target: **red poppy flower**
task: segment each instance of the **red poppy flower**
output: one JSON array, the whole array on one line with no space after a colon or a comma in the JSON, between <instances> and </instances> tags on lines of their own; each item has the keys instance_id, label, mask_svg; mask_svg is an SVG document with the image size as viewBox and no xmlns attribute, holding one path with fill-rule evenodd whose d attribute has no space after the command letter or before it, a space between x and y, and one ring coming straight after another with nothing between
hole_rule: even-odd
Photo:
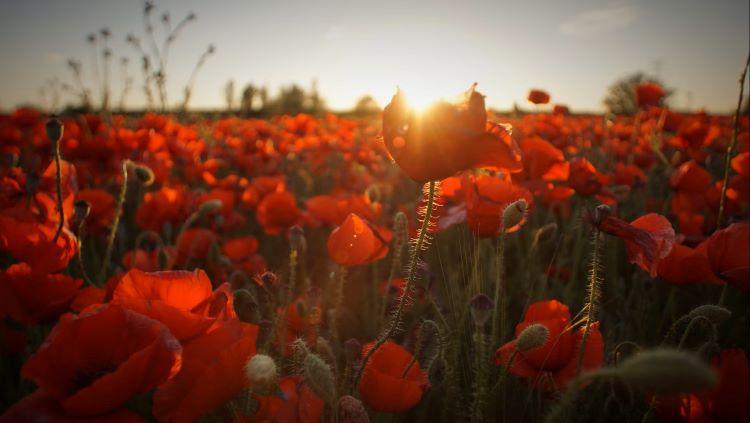
<instances>
[{"instance_id":1,"label":"red poppy flower","mask_svg":"<svg viewBox=\"0 0 750 423\"><path fill-rule=\"evenodd\" d=\"M391 341L385 341L370 357L364 368L359 384L358 389L364 403L376 411L392 413L397 413L405 411L416 405L421 399L424 392L429 386L427 375L421 368L418 361L413 359L413 355L399 345ZM363 358L375 344L371 342L364 346L362 352Z\"/></svg>"},{"instance_id":2,"label":"red poppy flower","mask_svg":"<svg viewBox=\"0 0 750 423\"><path fill-rule=\"evenodd\" d=\"M712 358L711 365L718 375L718 383L716 387L707 392L670 397L656 397L656 411L658 416L662 421L699 423L710 422L745 422L750 421L750 368L746 354L742 349L729 349L722 351L720 355Z\"/></svg>"},{"instance_id":3,"label":"red poppy flower","mask_svg":"<svg viewBox=\"0 0 750 423\"><path fill-rule=\"evenodd\" d=\"M667 256L659 262L657 269L658 276L667 283L679 285L701 283L724 284L722 280L715 275L710 265L709 260L704 250L691 248L687 246L675 243Z\"/></svg>"},{"instance_id":4,"label":"red poppy flower","mask_svg":"<svg viewBox=\"0 0 750 423\"><path fill-rule=\"evenodd\" d=\"M221 322L211 331L184 344L182 368L176 376L159 387L154 394L153 414L161 421L193 421L228 402L247 385L244 369L245 364L255 354L258 331L257 326L234 319Z\"/></svg>"},{"instance_id":5,"label":"red poppy flower","mask_svg":"<svg viewBox=\"0 0 750 423\"><path fill-rule=\"evenodd\" d=\"M496 350L495 359L497 365L509 366L510 372L517 376L527 379L529 384L545 391L564 390L576 376L579 352L581 347L584 328L573 329L570 325L571 316L567 306L555 300L537 302L529 306L523 321L516 326L515 333L517 337L528 326L534 324L543 324L549 331L549 336L545 344L540 347L526 351L516 352L516 339ZM602 366L604 357L604 345L598 322L593 322L590 327L583 353L581 371L590 371ZM508 363L513 355L513 363Z\"/></svg>"},{"instance_id":6,"label":"red poppy flower","mask_svg":"<svg viewBox=\"0 0 750 423\"><path fill-rule=\"evenodd\" d=\"M174 268L177 248L174 246L167 246L162 249L160 248L149 251L142 249L137 249L126 252L122 258L122 263L125 269L138 269L147 272L153 272L165 269ZM160 255L163 255L165 263L160 263Z\"/></svg>"},{"instance_id":7,"label":"red poppy flower","mask_svg":"<svg viewBox=\"0 0 750 423\"><path fill-rule=\"evenodd\" d=\"M278 344L284 345L283 354L289 356L292 352L292 343L297 339L302 339L310 346L316 341L319 327L321 323L322 315L322 310L319 303L319 298L304 295L297 298L285 307L281 307L276 311L282 322L277 326L276 340Z\"/></svg>"},{"instance_id":8,"label":"red poppy flower","mask_svg":"<svg viewBox=\"0 0 750 423\"><path fill-rule=\"evenodd\" d=\"M653 277L657 276L657 271L660 261L669 254L676 239L675 232L670 223L665 217L655 213L651 213L638 218L629 224L613 216L609 216L603 219L598 226L601 231L622 238L625 243L626 249L630 262L636 264Z\"/></svg>"},{"instance_id":9,"label":"red poppy flower","mask_svg":"<svg viewBox=\"0 0 750 423\"><path fill-rule=\"evenodd\" d=\"M486 167L504 170L510 172L518 172L522 170L520 151L512 140L507 127L488 122L483 95L474 90L473 85L467 93L464 102L455 105L444 101L439 102L420 114L409 109L405 96L399 90L383 112L383 136L387 150L401 168L409 177L418 182L424 182L444 179L462 170L481 167Z\"/></svg>"},{"instance_id":10,"label":"red poppy flower","mask_svg":"<svg viewBox=\"0 0 750 423\"><path fill-rule=\"evenodd\" d=\"M211 247L218 239L217 235L211 230L204 228L190 228L184 231L177 244L177 254L175 260L175 265L180 266L184 266L193 261L198 261L206 258Z\"/></svg>"},{"instance_id":11,"label":"red poppy flower","mask_svg":"<svg viewBox=\"0 0 750 423\"><path fill-rule=\"evenodd\" d=\"M606 182L605 176L599 173L595 167L587 159L580 157L576 157L570 161L568 184L572 188L581 196L591 196L599 193Z\"/></svg>"},{"instance_id":12,"label":"red poppy flower","mask_svg":"<svg viewBox=\"0 0 750 423\"><path fill-rule=\"evenodd\" d=\"M78 251L77 239L67 228L63 229L55 242L54 237L57 231L57 225L50 222L40 222L30 213L24 210L11 209L0 212L0 251L5 251L18 260L26 263L36 271L53 273L64 269Z\"/></svg>"},{"instance_id":13,"label":"red poppy flower","mask_svg":"<svg viewBox=\"0 0 750 423\"><path fill-rule=\"evenodd\" d=\"M257 220L267 234L277 234L286 229L294 225L298 222L300 214L296 204L295 196L291 193L286 191L275 191L262 198L257 208Z\"/></svg>"},{"instance_id":14,"label":"red poppy flower","mask_svg":"<svg viewBox=\"0 0 750 423\"><path fill-rule=\"evenodd\" d=\"M55 161L52 161L40 176L38 187L34 194L35 205L40 208L39 212L41 216L51 223L58 224L60 217L58 208L57 191L57 166ZM65 215L65 224L68 225L74 214L74 205L76 194L78 190L76 168L70 163L61 159L61 191L63 202L63 211Z\"/></svg>"},{"instance_id":15,"label":"red poppy flower","mask_svg":"<svg viewBox=\"0 0 750 423\"><path fill-rule=\"evenodd\" d=\"M87 201L91 206L89 215L86 220L87 227L95 229L102 229L106 228L112 224L112 220L114 216L114 208L115 204L114 197L106 191L99 189L85 189L79 191L76 197L77 201Z\"/></svg>"},{"instance_id":16,"label":"red poppy flower","mask_svg":"<svg viewBox=\"0 0 750 423\"><path fill-rule=\"evenodd\" d=\"M379 218L382 211L382 205L371 201L366 195L350 196L319 195L308 199L305 203L308 212L318 224L329 225L340 225L350 213L354 213L369 221L373 221Z\"/></svg>"},{"instance_id":17,"label":"red poppy flower","mask_svg":"<svg viewBox=\"0 0 750 423\"><path fill-rule=\"evenodd\" d=\"M528 97L527 96L528 101L534 104L540 105L549 103L550 99L550 95L546 92L542 90L536 89L529 90Z\"/></svg>"},{"instance_id":18,"label":"red poppy flower","mask_svg":"<svg viewBox=\"0 0 750 423\"><path fill-rule=\"evenodd\" d=\"M35 422L80 423L140 423L144 422L143 418L134 412L123 408L118 408L106 414L90 417L81 417L68 415L57 400L51 397L41 390L38 390L33 393L25 397L5 411L0 417L0 422L30 423Z\"/></svg>"},{"instance_id":19,"label":"red poppy flower","mask_svg":"<svg viewBox=\"0 0 750 423\"><path fill-rule=\"evenodd\" d=\"M523 140L521 147L523 151L523 157L524 171L527 178L533 180L556 181L563 181L568 179L569 175L569 164L565 159L563 152L548 142L539 137L530 137Z\"/></svg>"},{"instance_id":20,"label":"red poppy flower","mask_svg":"<svg viewBox=\"0 0 750 423\"><path fill-rule=\"evenodd\" d=\"M38 272L25 263L17 263L0 272L0 316L7 315L19 322L27 324L33 324L47 322L54 319L67 310L69 305L77 293L82 281L62 274L53 274Z\"/></svg>"},{"instance_id":21,"label":"red poppy flower","mask_svg":"<svg viewBox=\"0 0 750 423\"><path fill-rule=\"evenodd\" d=\"M135 221L137 225L143 229L151 230L159 233L165 224L170 223L175 229L188 217L192 203L192 195L183 187L180 186L176 187L163 187L157 191L146 193L141 204L136 213Z\"/></svg>"},{"instance_id":22,"label":"red poppy flower","mask_svg":"<svg viewBox=\"0 0 750 423\"><path fill-rule=\"evenodd\" d=\"M327 247L329 255L334 262L343 266L353 266L367 263L384 258L388 251L388 247L387 243L375 228L368 222L355 214L350 213L341 225L332 231L327 242Z\"/></svg>"},{"instance_id":23,"label":"red poppy flower","mask_svg":"<svg viewBox=\"0 0 750 423\"><path fill-rule=\"evenodd\" d=\"M212 291L211 282L203 270L187 271L171 271L147 273L134 269L123 275L113 293L112 302L148 316L165 324L179 341L186 341L204 333L218 321L236 317L233 306L233 296L227 283Z\"/></svg>"},{"instance_id":24,"label":"red poppy flower","mask_svg":"<svg viewBox=\"0 0 750 423\"><path fill-rule=\"evenodd\" d=\"M557 115L566 116L570 114L570 110L569 110L568 106L560 104L555 104L553 110L553 114Z\"/></svg>"},{"instance_id":25,"label":"red poppy flower","mask_svg":"<svg viewBox=\"0 0 750 423\"><path fill-rule=\"evenodd\" d=\"M750 244L750 225L745 222L733 224L726 228L715 232L697 247L707 256L714 274L735 288L743 292L750 292L750 255L747 248Z\"/></svg>"},{"instance_id":26,"label":"red poppy flower","mask_svg":"<svg viewBox=\"0 0 750 423\"><path fill-rule=\"evenodd\" d=\"M41 390L59 402L66 414L78 417L84 417L101 415L114 411L133 396L147 392L174 376L180 368L181 346L164 325L147 317L116 305L108 305L77 316L70 314L63 315L59 322L36 353L31 356L22 368L22 375L36 383Z\"/></svg>"},{"instance_id":27,"label":"red poppy flower","mask_svg":"<svg viewBox=\"0 0 750 423\"><path fill-rule=\"evenodd\" d=\"M661 100L665 95L665 91L659 84L650 82L638 84L635 88L635 93L636 101L639 107L644 108L651 106L655 107L660 105Z\"/></svg>"},{"instance_id":28,"label":"red poppy flower","mask_svg":"<svg viewBox=\"0 0 750 423\"><path fill-rule=\"evenodd\" d=\"M96 287L88 286L78 291L78 292L70 305L70 309L76 313L80 313L92 305L106 303L107 289Z\"/></svg>"},{"instance_id":29,"label":"red poppy flower","mask_svg":"<svg viewBox=\"0 0 750 423\"><path fill-rule=\"evenodd\" d=\"M286 376L279 381L279 389L283 395L257 396L253 397L258 403L258 409L254 415L248 418L241 419L246 422L259 422L282 423L288 422L309 423L317 423L321 420L325 403L304 383L302 376Z\"/></svg>"},{"instance_id":30,"label":"red poppy flower","mask_svg":"<svg viewBox=\"0 0 750 423\"><path fill-rule=\"evenodd\" d=\"M464 187L467 223L475 235L482 237L490 237L497 236L500 230L502 215L506 207L513 202L520 199L525 199L529 210L533 202L533 195L525 188L514 184L508 180L504 180L498 177L486 175L464 177ZM515 226L510 228L505 228L506 232L513 232L519 229L526 221L525 215L523 220Z\"/></svg>"}]
</instances>

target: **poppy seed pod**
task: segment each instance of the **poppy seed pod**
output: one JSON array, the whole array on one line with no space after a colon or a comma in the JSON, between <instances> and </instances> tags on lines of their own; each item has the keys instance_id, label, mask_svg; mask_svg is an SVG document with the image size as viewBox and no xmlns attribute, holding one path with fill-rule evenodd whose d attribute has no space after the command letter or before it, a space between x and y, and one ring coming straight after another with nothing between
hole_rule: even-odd
<instances>
[{"instance_id":1,"label":"poppy seed pod","mask_svg":"<svg viewBox=\"0 0 750 423\"><path fill-rule=\"evenodd\" d=\"M336 391L334 376L329 365L317 355L312 353L308 353L304 360L303 364L305 379L312 390L322 399L328 403L332 403L335 399Z\"/></svg>"},{"instance_id":2,"label":"poppy seed pod","mask_svg":"<svg viewBox=\"0 0 750 423\"><path fill-rule=\"evenodd\" d=\"M542 324L537 323L528 326L521 332L517 338L516 348L520 352L528 351L543 346L549 338L549 329Z\"/></svg>"},{"instance_id":3,"label":"poppy seed pod","mask_svg":"<svg viewBox=\"0 0 750 423\"><path fill-rule=\"evenodd\" d=\"M557 223L553 222L543 226L536 231L534 235L534 239L533 244L538 245L552 240L556 233L558 229Z\"/></svg>"},{"instance_id":4,"label":"poppy seed pod","mask_svg":"<svg viewBox=\"0 0 750 423\"><path fill-rule=\"evenodd\" d=\"M79 200L74 203L74 208L76 219L80 222L84 220L89 216L91 209L91 204L87 201Z\"/></svg>"},{"instance_id":5,"label":"poppy seed pod","mask_svg":"<svg viewBox=\"0 0 750 423\"><path fill-rule=\"evenodd\" d=\"M246 377L255 393L271 393L277 383L278 375L278 370L275 361L270 356L262 354L256 354L246 363L245 368Z\"/></svg>"},{"instance_id":6,"label":"poppy seed pod","mask_svg":"<svg viewBox=\"0 0 750 423\"><path fill-rule=\"evenodd\" d=\"M143 186L148 186L152 185L155 179L155 176L152 170L148 167L144 165L136 165L133 167L133 171L139 183Z\"/></svg>"},{"instance_id":7,"label":"poppy seed pod","mask_svg":"<svg viewBox=\"0 0 750 423\"><path fill-rule=\"evenodd\" d=\"M601 204L594 209L593 216L593 223L598 227L605 218L611 216L612 212L611 208L607 205Z\"/></svg>"},{"instance_id":8,"label":"poppy seed pod","mask_svg":"<svg viewBox=\"0 0 750 423\"><path fill-rule=\"evenodd\" d=\"M716 305L708 304L697 307L690 312L688 316L692 319L699 317L703 317L709 320L714 324L720 324L730 319L732 314L731 311L723 307Z\"/></svg>"},{"instance_id":9,"label":"poppy seed pod","mask_svg":"<svg viewBox=\"0 0 750 423\"><path fill-rule=\"evenodd\" d=\"M341 397L338 402L338 412L339 420L343 423L369 423L370 421L369 416L361 401L351 396L347 395Z\"/></svg>"},{"instance_id":10,"label":"poppy seed pod","mask_svg":"<svg viewBox=\"0 0 750 423\"><path fill-rule=\"evenodd\" d=\"M346 360L348 364L352 365L358 362L360 358L362 348L361 344L356 338L351 338L344 342L344 353Z\"/></svg>"},{"instance_id":11,"label":"poppy seed pod","mask_svg":"<svg viewBox=\"0 0 750 423\"><path fill-rule=\"evenodd\" d=\"M486 294L478 294L469 302L471 315L474 322L477 327L483 327L490 317L495 305L493 301Z\"/></svg>"},{"instance_id":12,"label":"poppy seed pod","mask_svg":"<svg viewBox=\"0 0 750 423\"><path fill-rule=\"evenodd\" d=\"M524 218L528 205L527 201L524 199L519 199L510 204L504 209L503 214L503 227L507 229L507 228L511 228L521 223Z\"/></svg>"},{"instance_id":13,"label":"poppy seed pod","mask_svg":"<svg viewBox=\"0 0 750 423\"><path fill-rule=\"evenodd\" d=\"M717 384L717 377L713 370L706 364L702 362L694 355L674 349L657 349L640 353L625 359L620 366L613 370L611 374L619 378L626 383L650 393L667 395L672 394L696 392L711 388Z\"/></svg>"},{"instance_id":14,"label":"poppy seed pod","mask_svg":"<svg viewBox=\"0 0 750 423\"><path fill-rule=\"evenodd\" d=\"M46 123L46 131L48 139L52 142L55 143L59 142L63 135L64 129L64 125L60 120L55 117L51 117Z\"/></svg>"},{"instance_id":15,"label":"poppy seed pod","mask_svg":"<svg viewBox=\"0 0 750 423\"><path fill-rule=\"evenodd\" d=\"M223 202L218 199L213 199L203 202L199 207L199 213L206 214L214 212L219 210L223 206Z\"/></svg>"}]
</instances>

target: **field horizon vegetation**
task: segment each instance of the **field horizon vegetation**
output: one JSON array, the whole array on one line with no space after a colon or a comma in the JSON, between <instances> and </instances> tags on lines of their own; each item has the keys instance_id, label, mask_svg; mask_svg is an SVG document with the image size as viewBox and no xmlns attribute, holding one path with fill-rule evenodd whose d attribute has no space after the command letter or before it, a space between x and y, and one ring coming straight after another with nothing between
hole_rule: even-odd
<instances>
[{"instance_id":1,"label":"field horizon vegetation","mask_svg":"<svg viewBox=\"0 0 750 423\"><path fill-rule=\"evenodd\" d=\"M331 110L317 85L284 84L275 92L268 86L227 82L222 91L225 107L191 106L201 73L222 45L197 47L193 68L176 96L169 53L200 16L190 12L178 19L149 0L142 7L142 30L124 36L127 53L113 50L113 35L107 27L84 36L90 57L66 59L67 73L46 80L36 99L0 114L0 422L443 422L750 422L750 96L747 91L750 55L738 59L735 108L727 114L674 106L679 91L653 72L623 72L602 93L603 111L581 112L555 100L556 93L531 85L524 101L495 110L480 81L468 81L464 91L449 99L395 87L383 106L370 94L363 95L350 110Z\"/></svg>"}]
</instances>

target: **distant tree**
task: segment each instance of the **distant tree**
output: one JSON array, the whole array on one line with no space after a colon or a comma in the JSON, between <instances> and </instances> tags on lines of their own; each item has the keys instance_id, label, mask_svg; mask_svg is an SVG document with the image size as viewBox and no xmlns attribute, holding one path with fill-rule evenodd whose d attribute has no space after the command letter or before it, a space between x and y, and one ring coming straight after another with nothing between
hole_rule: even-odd
<instances>
[{"instance_id":1,"label":"distant tree","mask_svg":"<svg viewBox=\"0 0 750 423\"><path fill-rule=\"evenodd\" d=\"M353 112L358 115L370 115L378 113L381 109L379 105L375 99L370 95L363 95L356 103Z\"/></svg>"},{"instance_id":2,"label":"distant tree","mask_svg":"<svg viewBox=\"0 0 750 423\"><path fill-rule=\"evenodd\" d=\"M603 102L608 112L616 114L629 115L633 115L638 111L638 107L635 97L635 88L639 83L652 82L657 83L665 88L665 101L675 91L664 86L663 82L658 78L643 72L639 72L625 76L615 81L608 89Z\"/></svg>"},{"instance_id":3,"label":"distant tree","mask_svg":"<svg viewBox=\"0 0 750 423\"><path fill-rule=\"evenodd\" d=\"M313 80L312 83L309 95L307 97L307 102L306 106L307 112L315 115L319 115L325 112L325 104L319 93L317 84L317 80Z\"/></svg>"},{"instance_id":4,"label":"distant tree","mask_svg":"<svg viewBox=\"0 0 750 423\"><path fill-rule=\"evenodd\" d=\"M234 106L234 95L235 87L234 80L229 80L226 84L224 90L225 100L228 113L233 110Z\"/></svg>"},{"instance_id":5,"label":"distant tree","mask_svg":"<svg viewBox=\"0 0 750 423\"><path fill-rule=\"evenodd\" d=\"M256 97L259 93L257 88L251 84L247 84L243 90L240 102L240 112L243 114L247 114L253 111L254 106Z\"/></svg>"}]
</instances>

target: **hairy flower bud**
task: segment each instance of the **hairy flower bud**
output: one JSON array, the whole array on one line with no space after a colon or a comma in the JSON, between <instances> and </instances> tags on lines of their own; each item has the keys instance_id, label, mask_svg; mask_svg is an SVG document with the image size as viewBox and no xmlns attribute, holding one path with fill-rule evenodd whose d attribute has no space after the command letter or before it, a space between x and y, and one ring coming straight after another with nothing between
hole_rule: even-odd
<instances>
[{"instance_id":1,"label":"hairy flower bud","mask_svg":"<svg viewBox=\"0 0 750 423\"><path fill-rule=\"evenodd\" d=\"M208 200L200 204L199 209L199 213L206 214L214 212L219 210L223 206L223 202L218 199L211 199L213 200Z\"/></svg>"},{"instance_id":2,"label":"hairy flower bud","mask_svg":"<svg viewBox=\"0 0 750 423\"><path fill-rule=\"evenodd\" d=\"M369 416L361 401L351 396L347 395L341 397L338 402L338 411L339 421L342 423L369 423Z\"/></svg>"},{"instance_id":3,"label":"hairy flower bud","mask_svg":"<svg viewBox=\"0 0 750 423\"><path fill-rule=\"evenodd\" d=\"M638 388L650 393L667 395L672 394L695 392L711 388L717 384L717 376L712 369L694 355L682 351L671 349L657 349L639 353L632 356L623 361L620 366L615 369L612 374L631 386Z\"/></svg>"},{"instance_id":4,"label":"hairy flower bud","mask_svg":"<svg viewBox=\"0 0 750 423\"><path fill-rule=\"evenodd\" d=\"M148 186L152 185L155 179L155 176L153 172L148 166L142 165L133 165L133 171L135 176L139 183L143 186Z\"/></svg>"},{"instance_id":5,"label":"hairy flower bud","mask_svg":"<svg viewBox=\"0 0 750 423\"><path fill-rule=\"evenodd\" d=\"M495 305L493 301L486 294L479 294L470 300L470 312L474 322L477 327L483 327L491 316L493 310Z\"/></svg>"},{"instance_id":6,"label":"hairy flower bud","mask_svg":"<svg viewBox=\"0 0 750 423\"><path fill-rule=\"evenodd\" d=\"M503 217L503 226L506 230L520 224L523 220L525 216L528 206L528 202L524 199L519 199L510 204L504 209L502 219Z\"/></svg>"},{"instance_id":7,"label":"hairy flower bud","mask_svg":"<svg viewBox=\"0 0 750 423\"><path fill-rule=\"evenodd\" d=\"M540 228L535 232L534 237L533 244L537 245L548 242L553 239L558 230L558 226L556 222L552 222L545 225Z\"/></svg>"},{"instance_id":8,"label":"hairy flower bud","mask_svg":"<svg viewBox=\"0 0 750 423\"><path fill-rule=\"evenodd\" d=\"M56 143L60 141L63 135L64 129L64 125L60 120L53 116L46 122L46 131L48 139L53 143Z\"/></svg>"},{"instance_id":9,"label":"hairy flower bud","mask_svg":"<svg viewBox=\"0 0 750 423\"><path fill-rule=\"evenodd\" d=\"M699 317L703 317L715 324L720 324L730 319L732 314L730 310L718 305L707 304L707 305L698 306L691 311L688 316L692 319Z\"/></svg>"},{"instance_id":10,"label":"hairy flower bud","mask_svg":"<svg viewBox=\"0 0 750 423\"><path fill-rule=\"evenodd\" d=\"M543 346L549 338L549 329L542 324L535 323L528 326L521 332L517 338L516 347L519 352L528 351Z\"/></svg>"},{"instance_id":11,"label":"hairy flower bud","mask_svg":"<svg viewBox=\"0 0 750 423\"><path fill-rule=\"evenodd\" d=\"M597 206L594 211L592 216L594 225L598 227L604 219L612 215L612 210L608 205L602 204Z\"/></svg>"},{"instance_id":12,"label":"hairy flower bud","mask_svg":"<svg viewBox=\"0 0 750 423\"><path fill-rule=\"evenodd\" d=\"M76 219L80 222L84 220L89 216L91 209L91 204L87 201L83 200L79 200L74 203L74 208Z\"/></svg>"},{"instance_id":13,"label":"hairy flower bud","mask_svg":"<svg viewBox=\"0 0 750 423\"><path fill-rule=\"evenodd\" d=\"M278 370L275 361L270 356L262 354L256 354L245 364L245 373L250 385L254 392L261 394L269 394L274 390L278 377Z\"/></svg>"},{"instance_id":14,"label":"hairy flower bud","mask_svg":"<svg viewBox=\"0 0 750 423\"><path fill-rule=\"evenodd\" d=\"M336 392L334 376L329 365L317 355L312 353L308 353L304 360L303 364L305 380L313 391L322 399L329 404L335 400Z\"/></svg>"}]
</instances>

